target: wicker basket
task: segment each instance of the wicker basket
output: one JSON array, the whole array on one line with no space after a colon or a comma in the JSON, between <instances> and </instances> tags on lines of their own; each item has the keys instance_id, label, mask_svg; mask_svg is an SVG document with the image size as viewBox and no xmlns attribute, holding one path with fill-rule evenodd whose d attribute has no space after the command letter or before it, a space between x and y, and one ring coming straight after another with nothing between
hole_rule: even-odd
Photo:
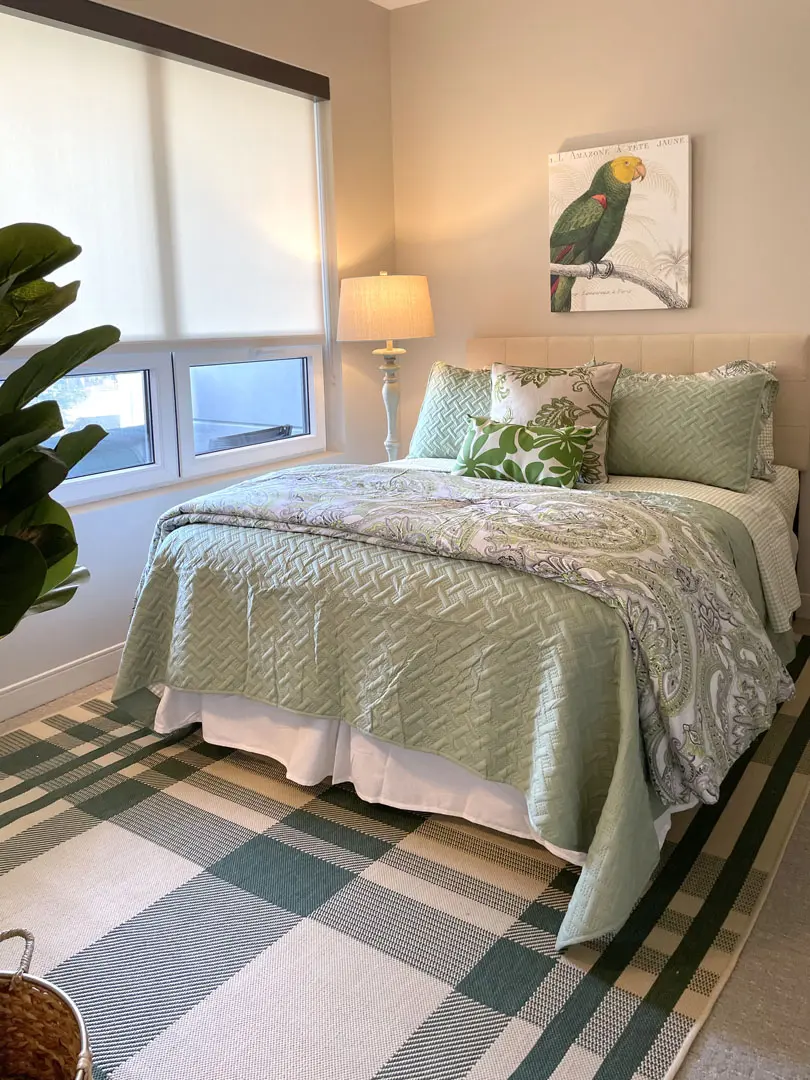
<instances>
[{"instance_id":1,"label":"wicker basket","mask_svg":"<svg viewBox=\"0 0 810 1080\"><path fill-rule=\"evenodd\" d=\"M27 931L18 929L0 933L0 941L15 937L24 938L25 946L21 962L16 972L0 972L0 1079L5 1080L91 1080L92 1066L85 1027L76 1007L67 995L47 981L28 974L34 946L33 936Z\"/></svg>"}]
</instances>

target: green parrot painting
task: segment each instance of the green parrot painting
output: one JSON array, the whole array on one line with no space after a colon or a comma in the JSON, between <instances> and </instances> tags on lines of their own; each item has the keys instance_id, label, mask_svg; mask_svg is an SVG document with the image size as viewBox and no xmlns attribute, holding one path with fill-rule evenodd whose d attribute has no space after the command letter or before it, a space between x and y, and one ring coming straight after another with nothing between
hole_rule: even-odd
<instances>
[{"instance_id":1,"label":"green parrot painting","mask_svg":"<svg viewBox=\"0 0 810 1080\"><path fill-rule=\"evenodd\" d=\"M633 181L646 177L646 169L640 157L625 155L607 162L597 170L587 191L570 203L558 218L550 238L551 263L570 264L596 263L604 259L619 238ZM575 278L551 275L551 312L566 312L571 310L571 299Z\"/></svg>"}]
</instances>

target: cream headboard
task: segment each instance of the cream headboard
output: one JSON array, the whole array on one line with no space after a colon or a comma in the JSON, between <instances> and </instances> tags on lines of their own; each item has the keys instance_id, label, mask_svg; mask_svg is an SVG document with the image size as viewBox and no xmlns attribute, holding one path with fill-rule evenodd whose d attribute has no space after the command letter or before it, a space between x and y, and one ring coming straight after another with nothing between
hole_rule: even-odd
<instances>
[{"instance_id":1,"label":"cream headboard","mask_svg":"<svg viewBox=\"0 0 810 1080\"><path fill-rule=\"evenodd\" d=\"M636 336L565 336L530 338L482 338L468 341L467 359L469 368L489 367L495 361L524 366L561 367L578 366L594 358L601 362L619 362L635 370L683 373L701 372L738 359L747 359L759 363L775 362L775 373L780 381L780 391L774 414L775 462L804 471L810 469L810 353L807 336L795 334L693 334Z\"/></svg>"}]
</instances>

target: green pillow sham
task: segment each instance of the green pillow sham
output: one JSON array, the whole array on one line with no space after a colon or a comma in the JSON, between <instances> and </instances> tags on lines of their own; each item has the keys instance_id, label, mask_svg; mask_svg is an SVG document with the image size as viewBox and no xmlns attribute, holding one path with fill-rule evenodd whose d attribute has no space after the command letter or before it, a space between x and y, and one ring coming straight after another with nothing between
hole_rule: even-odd
<instances>
[{"instance_id":1,"label":"green pillow sham","mask_svg":"<svg viewBox=\"0 0 810 1080\"><path fill-rule=\"evenodd\" d=\"M719 380L688 377L649 380L644 374L625 371L617 382L612 399L607 458L608 472L617 475L654 476L686 480L737 491L748 490L761 424L760 405L767 378L764 372Z\"/></svg>"},{"instance_id":2,"label":"green pillow sham","mask_svg":"<svg viewBox=\"0 0 810 1080\"><path fill-rule=\"evenodd\" d=\"M777 475L774 464L774 426L773 415L779 391L779 380L774 376L775 362L760 364L745 360L738 360L703 373L700 377L717 379L724 378L734 378L753 373L761 373L765 375L765 383L760 404L761 420L756 451L752 469L752 477L774 481Z\"/></svg>"},{"instance_id":3,"label":"green pillow sham","mask_svg":"<svg viewBox=\"0 0 810 1080\"><path fill-rule=\"evenodd\" d=\"M619 377L620 382L628 377L650 381L686 379L720 379L737 378L745 374L765 374L765 383L760 404L761 420L756 451L752 468L752 477L773 481L776 477L774 462L774 429L773 414L779 390L779 382L774 374L775 364L771 362L762 365L746 360L738 360L703 372L685 375L657 372L637 372L624 368Z\"/></svg>"},{"instance_id":4,"label":"green pillow sham","mask_svg":"<svg viewBox=\"0 0 810 1080\"><path fill-rule=\"evenodd\" d=\"M468 417L472 415L489 416L491 393L491 369L469 370L438 362L432 367L419 416L409 448L409 457L455 458L459 452Z\"/></svg>"},{"instance_id":5,"label":"green pillow sham","mask_svg":"<svg viewBox=\"0 0 810 1080\"><path fill-rule=\"evenodd\" d=\"M540 485L572 488L579 477L584 457L597 433L595 427L566 427L557 429L536 425L520 425L494 421L481 417L470 417L465 438L452 472L459 475Z\"/></svg>"}]
</instances>

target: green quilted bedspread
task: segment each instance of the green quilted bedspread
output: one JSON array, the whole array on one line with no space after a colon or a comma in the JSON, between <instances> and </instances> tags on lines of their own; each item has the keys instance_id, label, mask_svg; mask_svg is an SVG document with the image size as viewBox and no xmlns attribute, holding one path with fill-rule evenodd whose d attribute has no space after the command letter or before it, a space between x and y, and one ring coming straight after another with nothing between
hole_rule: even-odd
<instances>
[{"instance_id":1,"label":"green quilted bedspread","mask_svg":"<svg viewBox=\"0 0 810 1080\"><path fill-rule=\"evenodd\" d=\"M613 597L590 595L572 578L570 565L555 579L474 554L469 527L453 534L471 546L466 553L419 550L418 498L409 505L409 533L396 538L388 526L350 534L333 507L324 511L324 491L349 490L359 470L333 466L316 473L302 469L276 473L172 510L160 522L138 597L116 689L118 699L146 685L162 684L196 692L239 694L305 714L337 717L374 736L413 749L440 754L488 780L510 784L526 794L530 820L540 840L587 856L557 941L560 948L618 929L645 888L660 856L654 821L665 804L693 802L693 790L667 798L666 757L659 759L653 721L639 724L640 662L638 641ZM747 609L733 617L746 626L749 647L768 668L771 686L734 752L716 753L723 771L771 718L776 699L788 696L789 684L761 628L764 604L750 538L737 520L717 508L674 497L564 493L566 515L582 499L606 503L632 523L673 520L712 539L712 556L724 569L730 598ZM443 521L451 511L446 492L480 492L491 483L419 473L402 487L440 500ZM526 494L526 486L497 484L498 495L527 498L553 521L562 495ZM654 651L656 636L649 611L635 627ZM392 484L391 472L368 468L368 483ZM312 491L320 485L319 522L314 523ZM748 672L741 676L738 692L752 694ZM612 565L599 547L606 572Z\"/></svg>"}]
</instances>

